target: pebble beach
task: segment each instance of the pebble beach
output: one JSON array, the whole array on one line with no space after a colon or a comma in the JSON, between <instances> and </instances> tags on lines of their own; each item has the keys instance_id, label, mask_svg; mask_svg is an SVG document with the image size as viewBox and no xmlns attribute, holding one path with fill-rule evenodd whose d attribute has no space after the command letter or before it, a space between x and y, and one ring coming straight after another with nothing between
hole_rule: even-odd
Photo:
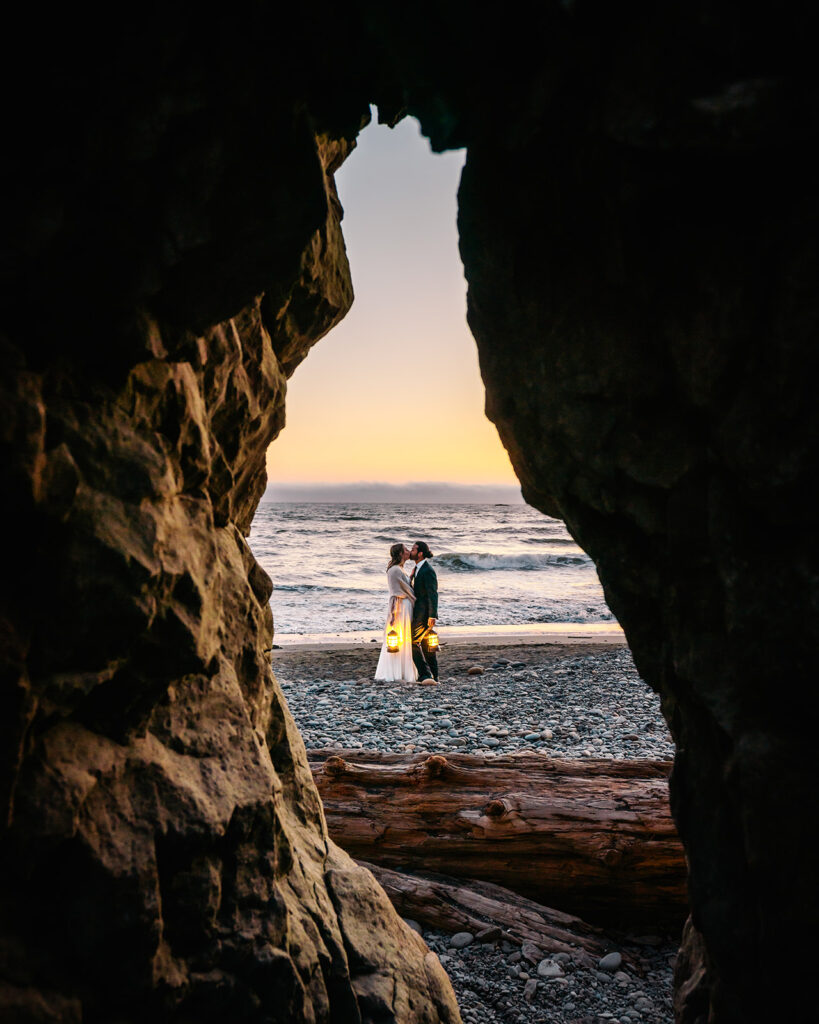
<instances>
[{"instance_id":1,"label":"pebble beach","mask_svg":"<svg viewBox=\"0 0 819 1024\"><path fill-rule=\"evenodd\" d=\"M358 749L391 752L441 752L448 749L487 755L532 749L554 757L644 758L673 759L673 744L659 709L659 699L640 678L625 643L587 643L510 644L485 641L480 643L445 644L440 652L440 683L436 686L376 683L372 680L378 652L364 645L316 650L296 647L274 652L274 669L308 748Z\"/></svg>"},{"instance_id":2,"label":"pebble beach","mask_svg":"<svg viewBox=\"0 0 819 1024\"><path fill-rule=\"evenodd\" d=\"M452 982L465 1024L639 1024L672 1024L671 982L678 943L662 936L611 937L612 949L595 969L574 962L569 954L559 953L548 957L530 943L519 949L507 943L483 942L465 932L455 936L421 931L426 943L437 953ZM628 965L622 962L622 950L632 958ZM469 943L460 948L452 941Z\"/></svg>"},{"instance_id":3,"label":"pebble beach","mask_svg":"<svg viewBox=\"0 0 819 1024\"><path fill-rule=\"evenodd\" d=\"M274 650L273 667L307 748L413 753L457 751L488 756L531 750L561 758L673 759L673 744L660 711L658 697L642 682L622 637L579 639L570 637L522 641L485 636L441 643L439 685L389 684L372 681L379 652L375 643L297 644ZM496 937L428 931L413 923L448 971L465 1021L474 1024L598 1024L602 1022L671 1024L671 979L679 935L606 935L610 952L595 968L573 961L566 953L551 957L534 947L517 947Z\"/></svg>"}]
</instances>

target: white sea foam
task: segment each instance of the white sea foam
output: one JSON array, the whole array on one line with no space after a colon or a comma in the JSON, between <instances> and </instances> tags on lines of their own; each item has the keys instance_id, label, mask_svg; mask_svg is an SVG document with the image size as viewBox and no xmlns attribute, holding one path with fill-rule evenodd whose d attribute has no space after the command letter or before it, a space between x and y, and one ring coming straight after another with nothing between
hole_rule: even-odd
<instances>
[{"instance_id":1,"label":"white sea foam","mask_svg":"<svg viewBox=\"0 0 819 1024\"><path fill-rule=\"evenodd\" d=\"M590 560L585 555L553 554L502 554L474 552L470 553L448 553L438 556L435 560L435 565L458 571L515 570L519 571L540 570L555 566L568 566L589 564Z\"/></svg>"},{"instance_id":2,"label":"white sea foam","mask_svg":"<svg viewBox=\"0 0 819 1024\"><path fill-rule=\"evenodd\" d=\"M611 622L592 561L577 547L561 523L523 505L443 505L262 503L254 520L250 542L255 555L273 579L274 589L271 600L277 631L287 633L345 632L379 628L384 619L387 597L385 572L391 544L426 539L435 554L432 563L439 575L439 615L441 627L562 622Z\"/></svg>"}]
</instances>

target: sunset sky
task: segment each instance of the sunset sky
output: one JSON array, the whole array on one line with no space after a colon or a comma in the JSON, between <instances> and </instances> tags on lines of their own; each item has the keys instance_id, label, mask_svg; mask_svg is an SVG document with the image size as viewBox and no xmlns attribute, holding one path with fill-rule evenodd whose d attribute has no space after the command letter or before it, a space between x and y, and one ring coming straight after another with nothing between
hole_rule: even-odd
<instances>
[{"instance_id":1,"label":"sunset sky","mask_svg":"<svg viewBox=\"0 0 819 1024\"><path fill-rule=\"evenodd\" d=\"M457 249L456 194L465 153L432 154L414 119L405 119L394 130L373 123L361 134L358 146L335 177L345 213L343 226L356 296L353 307L341 324L316 345L289 383L286 428L267 453L271 488L278 484L437 481L453 484L518 485L496 431L483 414L484 391L479 373L476 347L465 322L465 283Z\"/></svg>"}]
</instances>

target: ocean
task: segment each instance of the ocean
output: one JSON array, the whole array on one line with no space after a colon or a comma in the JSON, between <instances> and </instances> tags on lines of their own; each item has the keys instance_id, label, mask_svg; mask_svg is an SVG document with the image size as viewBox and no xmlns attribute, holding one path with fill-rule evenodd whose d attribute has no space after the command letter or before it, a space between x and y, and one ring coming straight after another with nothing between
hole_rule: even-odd
<instances>
[{"instance_id":1,"label":"ocean","mask_svg":"<svg viewBox=\"0 0 819 1024\"><path fill-rule=\"evenodd\" d=\"M277 634L351 633L383 628L387 604L386 571L391 544L425 539L433 552L439 584L439 624L443 627L491 626L548 623L594 623L613 622L591 559L574 543L562 523L524 505L342 503L325 504L263 501L256 512L249 541L255 556L273 580L272 610Z\"/></svg>"}]
</instances>

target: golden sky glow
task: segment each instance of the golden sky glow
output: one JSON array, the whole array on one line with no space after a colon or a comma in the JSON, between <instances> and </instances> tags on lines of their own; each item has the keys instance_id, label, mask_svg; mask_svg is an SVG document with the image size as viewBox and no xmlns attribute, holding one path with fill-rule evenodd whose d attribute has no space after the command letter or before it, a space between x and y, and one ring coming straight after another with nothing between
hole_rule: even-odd
<instances>
[{"instance_id":1,"label":"golden sky glow","mask_svg":"<svg viewBox=\"0 0 819 1024\"><path fill-rule=\"evenodd\" d=\"M356 296L348 317L315 346L288 384L287 427L267 452L270 482L417 481L517 484L511 466L495 430L483 413L484 396L475 345L465 321L465 283L457 249L456 194L464 153L432 154L415 121L407 118L394 129L372 124L360 135L359 144L335 178L345 213L343 226Z\"/></svg>"}]
</instances>

